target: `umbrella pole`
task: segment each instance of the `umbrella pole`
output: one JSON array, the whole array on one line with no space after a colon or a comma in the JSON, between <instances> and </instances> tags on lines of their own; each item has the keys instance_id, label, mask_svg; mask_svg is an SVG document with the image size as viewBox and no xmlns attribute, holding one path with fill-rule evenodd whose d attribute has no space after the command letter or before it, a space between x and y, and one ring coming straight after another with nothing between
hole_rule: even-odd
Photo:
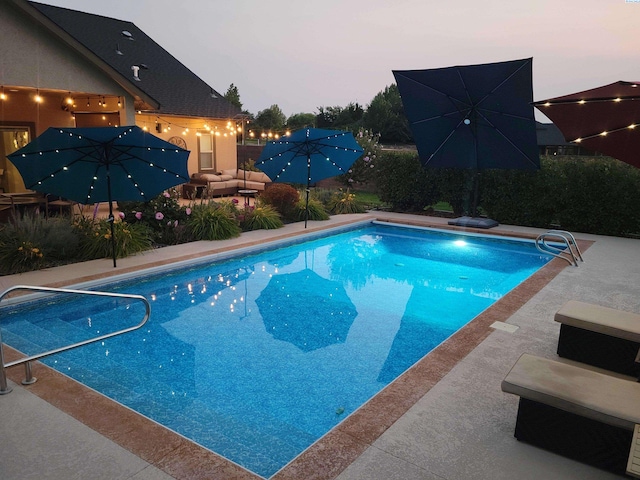
<instances>
[{"instance_id":1,"label":"umbrella pole","mask_svg":"<svg viewBox=\"0 0 640 480\"><path fill-rule=\"evenodd\" d=\"M116 266L116 246L114 232L114 219L112 207L112 202L110 198L109 203L109 216L108 220L110 224L111 239L112 245L112 251L113 263L114 269Z\"/></svg>"},{"instance_id":2,"label":"umbrella pole","mask_svg":"<svg viewBox=\"0 0 640 480\"><path fill-rule=\"evenodd\" d=\"M472 208L471 217L477 217L478 215L477 209L478 205L479 189L479 182L480 172L476 170L473 175L473 180L474 184L473 189L474 189L473 194Z\"/></svg>"},{"instance_id":3,"label":"umbrella pole","mask_svg":"<svg viewBox=\"0 0 640 480\"><path fill-rule=\"evenodd\" d=\"M307 225L309 213L308 208L309 200L310 180L311 160L309 156L308 155L307 170L307 182L306 193L305 214L305 230L307 227Z\"/></svg>"},{"instance_id":4,"label":"umbrella pole","mask_svg":"<svg viewBox=\"0 0 640 480\"><path fill-rule=\"evenodd\" d=\"M114 217L113 212L111 190L110 175L108 169L108 163L107 165L107 189L109 205L109 213L108 222L110 223L110 227L112 247L112 253L113 263L114 269L116 266L116 247L114 229Z\"/></svg>"}]
</instances>

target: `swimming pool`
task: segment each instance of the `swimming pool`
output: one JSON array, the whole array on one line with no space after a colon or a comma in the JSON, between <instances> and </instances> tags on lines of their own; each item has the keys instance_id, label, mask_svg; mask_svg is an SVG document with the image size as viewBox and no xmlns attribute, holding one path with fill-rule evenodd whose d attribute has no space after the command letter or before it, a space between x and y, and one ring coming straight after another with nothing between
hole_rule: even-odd
<instances>
[{"instance_id":1,"label":"swimming pool","mask_svg":"<svg viewBox=\"0 0 640 480\"><path fill-rule=\"evenodd\" d=\"M50 358L46 363L261 475L270 476L429 351L548 261L531 243L497 240L487 243L480 238L392 227L374 226L244 257L125 282L106 289L144 295L152 301L153 314L147 328L113 341ZM61 301L54 304L55 315L33 304L25 312L13 307L3 317L3 335L8 344L29 353L53 347L55 333L63 330L73 337L121 327L121 315L108 300L99 304L94 301L85 303ZM298 324L313 317L333 320L298 329ZM451 318L452 310L464 314L463 318Z\"/></svg>"}]
</instances>

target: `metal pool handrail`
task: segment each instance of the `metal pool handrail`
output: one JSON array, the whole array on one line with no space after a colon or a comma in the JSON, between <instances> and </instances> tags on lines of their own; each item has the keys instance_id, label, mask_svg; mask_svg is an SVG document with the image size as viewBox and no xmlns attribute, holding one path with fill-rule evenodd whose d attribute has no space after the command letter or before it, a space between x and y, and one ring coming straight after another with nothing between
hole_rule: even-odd
<instances>
[{"instance_id":1,"label":"metal pool handrail","mask_svg":"<svg viewBox=\"0 0 640 480\"><path fill-rule=\"evenodd\" d=\"M574 236L570 232L561 230L549 230L549 231L538 236L535 242L536 248L543 253L549 254L563 259L573 266L578 266L578 260L584 262L583 258ZM559 240L566 248L561 248L548 244L547 241L550 237Z\"/></svg>"},{"instance_id":2,"label":"metal pool handrail","mask_svg":"<svg viewBox=\"0 0 640 480\"><path fill-rule=\"evenodd\" d=\"M141 322L134 326L114 332L41 353L10 362L5 364L1 333L0 334L0 395L11 393L12 389L7 384L5 368L25 363L25 379L22 383L26 385L34 383L37 379L31 375L31 362L47 356L62 352L119 335L141 328L149 319L151 310L149 301L144 296L132 294L123 294L107 292L80 290L36 286L16 285L4 291L0 296L0 301L9 293L18 290L28 290L45 292L77 294L121 298L125 298L142 301L145 306L145 315Z\"/></svg>"}]
</instances>

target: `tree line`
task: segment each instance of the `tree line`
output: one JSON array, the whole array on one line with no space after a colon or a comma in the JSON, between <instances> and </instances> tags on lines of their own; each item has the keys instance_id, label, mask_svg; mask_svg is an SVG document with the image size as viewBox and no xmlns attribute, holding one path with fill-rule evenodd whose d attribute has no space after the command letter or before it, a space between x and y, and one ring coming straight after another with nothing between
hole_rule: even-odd
<instances>
[{"instance_id":1,"label":"tree line","mask_svg":"<svg viewBox=\"0 0 640 480\"><path fill-rule=\"evenodd\" d=\"M278 105L274 104L256 114L244 110L237 87L232 82L224 96L229 102L241 109L248 119L250 123L249 129L254 131L257 135L266 131L281 134L288 130L293 131L302 128L308 127L345 130L356 132L362 129L377 133L381 143L392 144L401 144L414 143L408 121L404 113L401 98L396 84L392 84L376 95L367 106L363 106L356 102L352 102L345 106L319 106L316 113L299 113L293 114L287 118Z\"/></svg>"}]
</instances>

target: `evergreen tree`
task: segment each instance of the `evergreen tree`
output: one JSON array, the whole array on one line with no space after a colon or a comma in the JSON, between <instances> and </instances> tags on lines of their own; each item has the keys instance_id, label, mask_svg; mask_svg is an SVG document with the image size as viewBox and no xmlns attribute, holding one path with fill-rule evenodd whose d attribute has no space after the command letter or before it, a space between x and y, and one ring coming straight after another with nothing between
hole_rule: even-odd
<instances>
[{"instance_id":1,"label":"evergreen tree","mask_svg":"<svg viewBox=\"0 0 640 480\"><path fill-rule=\"evenodd\" d=\"M240 97L238 89L233 83L231 83L226 93L224 94L224 98L232 104L242 110L242 102L240 101Z\"/></svg>"},{"instance_id":2,"label":"evergreen tree","mask_svg":"<svg viewBox=\"0 0 640 480\"><path fill-rule=\"evenodd\" d=\"M404 113L402 102L397 86L393 84L376 95L369 105L363 119L364 126L372 131L380 133L380 141L384 143L396 143L405 144L413 141L409 127L409 123Z\"/></svg>"}]
</instances>

